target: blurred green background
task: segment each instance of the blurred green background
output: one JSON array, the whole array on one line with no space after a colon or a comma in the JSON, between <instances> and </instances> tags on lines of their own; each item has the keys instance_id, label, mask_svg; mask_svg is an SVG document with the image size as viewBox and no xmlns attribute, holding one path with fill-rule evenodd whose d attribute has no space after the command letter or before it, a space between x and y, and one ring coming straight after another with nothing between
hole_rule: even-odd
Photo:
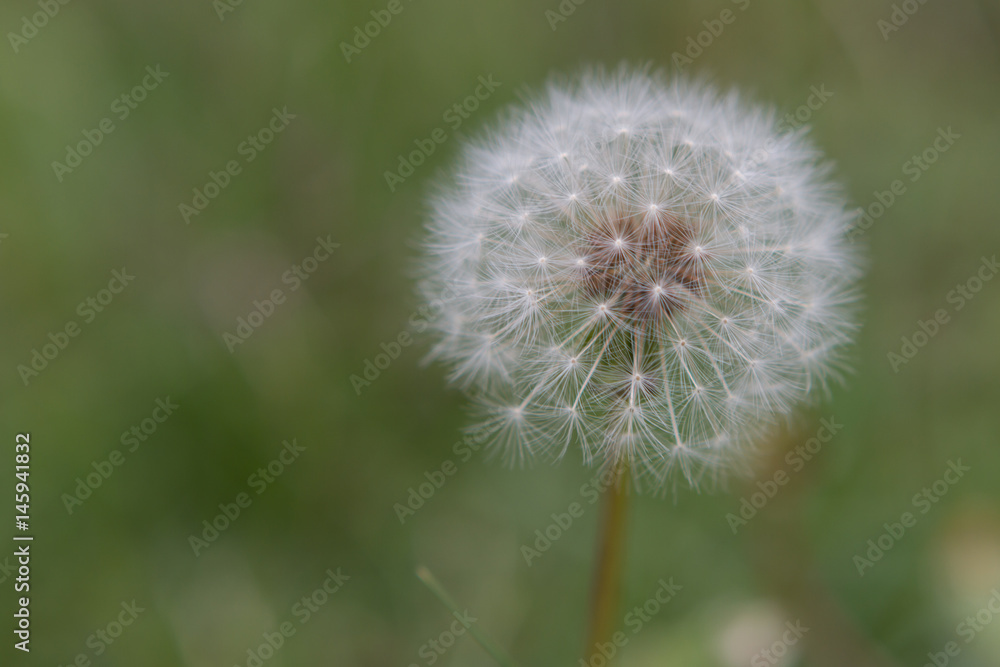
<instances>
[{"instance_id":1,"label":"blurred green background","mask_svg":"<svg viewBox=\"0 0 1000 667\"><path fill-rule=\"evenodd\" d=\"M814 85L834 94L809 116L814 141L833 159L853 203L867 208L899 178L907 188L860 238L869 255L864 319L850 380L762 459L758 475L715 492L635 498L630 531L626 610L645 603L665 578L684 588L628 640L621 665L923 665L932 653L956 666L1000 663L1000 618L982 612L971 642L959 624L985 607L1000 584L1000 449L998 443L1000 281L987 282L958 312L947 296L1000 250L1000 6L993 1L862 2L858 0L568 3L550 2L408 1L349 63L341 46L389 2L69 2L15 0L0 5L0 180L1 490L13 535L14 435L31 432L32 637L30 657L13 650L14 573L0 568L1 665L70 665L82 655L96 665L256 665L298 665L393 666L494 664L466 635L440 655L430 644L452 625L448 612L413 576L415 565L426 564L487 633L526 666L579 665L598 507L592 506L529 568L520 551L575 500L592 473L572 457L559 466L513 471L453 452L465 421L462 396L445 386L441 367L420 365L428 345L409 320L418 307L411 280L428 186L455 155L458 142L555 73L626 60L665 68L699 36L707 46L683 68L791 113L807 102ZM791 470L782 457L832 416L844 428L735 536L726 518L777 469ZM449 139L392 192L383 174L440 126ZM406 330L418 338L359 392L349 379ZM887 358L943 307L951 319L896 371ZM907 510L917 521L860 577L856 560ZM455 131L443 116L489 75L502 85ZM394 507L450 460L457 471L402 523ZM240 170L188 224L179 209L233 159ZM969 470L925 515L912 499L959 459ZM914 182L903 166L949 127L961 137ZM285 298L244 343L223 339L277 288ZM318 237L339 245L295 291L282 276L315 251ZM107 117L115 128L67 174L53 167ZM239 146L285 108L296 117L260 151ZM191 546L204 527L239 498L251 501L212 542ZM119 463L80 504L66 499L113 456ZM293 438L303 450L266 483L258 476ZM124 100L158 66L168 74L122 117ZM144 611L109 644L100 638L133 600ZM51 340L66 342L37 374L22 371ZM296 631L273 653L257 649L285 623ZM337 569L350 578L331 596L314 594ZM135 278L119 294L101 293L122 267ZM781 644L786 621L810 628L793 647ZM178 405L162 424L151 420L158 399ZM154 428L132 451L122 432ZM303 624L303 596L316 606ZM59 338L72 321L79 335Z\"/></svg>"}]
</instances>

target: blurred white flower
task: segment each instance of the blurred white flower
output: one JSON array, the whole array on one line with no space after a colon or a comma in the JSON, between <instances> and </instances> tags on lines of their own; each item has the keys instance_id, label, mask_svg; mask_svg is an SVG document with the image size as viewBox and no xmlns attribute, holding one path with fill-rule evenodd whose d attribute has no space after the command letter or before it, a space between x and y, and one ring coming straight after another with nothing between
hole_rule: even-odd
<instances>
[{"instance_id":1,"label":"blurred white flower","mask_svg":"<svg viewBox=\"0 0 1000 667\"><path fill-rule=\"evenodd\" d=\"M452 378L475 396L495 451L514 464L538 457L559 458L577 444L586 462L607 465L628 462L637 480L658 488L678 471L693 484L738 464L769 425L838 373L840 352L855 330L852 304L860 263L844 236L853 218L803 131L780 132L775 114L697 83L624 68L614 73L588 72L568 83L554 83L527 107L509 111L488 135L464 147L458 170L433 200L422 294L444 302L434 354L453 367Z\"/></svg>"}]
</instances>

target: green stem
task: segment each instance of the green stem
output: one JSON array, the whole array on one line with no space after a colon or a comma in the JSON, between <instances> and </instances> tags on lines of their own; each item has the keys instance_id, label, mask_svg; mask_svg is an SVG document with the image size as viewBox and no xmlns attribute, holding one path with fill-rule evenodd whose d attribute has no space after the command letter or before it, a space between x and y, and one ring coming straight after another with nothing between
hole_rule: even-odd
<instances>
[{"instance_id":1,"label":"green stem","mask_svg":"<svg viewBox=\"0 0 1000 667\"><path fill-rule=\"evenodd\" d=\"M588 663L597 643L609 643L619 627L624 566L628 500L628 470L625 464L618 469L616 481L604 492L603 513L591 593L591 612L584 661Z\"/></svg>"},{"instance_id":2,"label":"green stem","mask_svg":"<svg viewBox=\"0 0 1000 667\"><path fill-rule=\"evenodd\" d=\"M461 618L462 611L429 570L423 566L419 566L416 571L416 575L430 590L457 618ZM474 624L468 627L469 633L480 646L503 667L516 667L514 661L486 637Z\"/></svg>"}]
</instances>

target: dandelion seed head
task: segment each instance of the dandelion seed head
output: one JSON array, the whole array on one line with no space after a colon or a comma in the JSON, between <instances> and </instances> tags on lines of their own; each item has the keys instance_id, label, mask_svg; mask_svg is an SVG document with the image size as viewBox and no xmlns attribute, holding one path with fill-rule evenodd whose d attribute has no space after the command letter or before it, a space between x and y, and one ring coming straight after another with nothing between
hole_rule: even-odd
<instances>
[{"instance_id":1,"label":"dandelion seed head","mask_svg":"<svg viewBox=\"0 0 1000 667\"><path fill-rule=\"evenodd\" d=\"M442 312L433 322L438 342L432 353L452 369L452 379L472 395L482 416L479 426L498 454L514 465L538 458L560 458L575 444L588 464L613 465L626 460L642 488L662 488L682 477L695 486L742 465L768 428L841 375L844 350L853 338L859 259L845 235L852 219L817 153L801 132L783 132L775 115L703 84L622 67L614 72L588 71L569 83L553 84L529 104L506 113L490 133L466 145L454 174L432 202L422 294Z\"/></svg>"}]
</instances>

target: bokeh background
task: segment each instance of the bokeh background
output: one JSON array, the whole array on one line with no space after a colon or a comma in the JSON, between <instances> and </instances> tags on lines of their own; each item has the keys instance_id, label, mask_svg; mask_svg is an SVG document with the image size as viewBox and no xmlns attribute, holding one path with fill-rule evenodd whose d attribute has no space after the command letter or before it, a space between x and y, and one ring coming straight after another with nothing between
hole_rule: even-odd
<instances>
[{"instance_id":1,"label":"bokeh background","mask_svg":"<svg viewBox=\"0 0 1000 667\"><path fill-rule=\"evenodd\" d=\"M855 373L826 403L803 413L752 477L715 491L635 498L630 531L626 610L646 602L664 578L684 587L620 653L622 666L924 665L954 640L959 655L936 658L956 666L1000 663L1000 619L983 610L1000 585L1000 385L1000 279L989 282L958 312L947 296L1000 250L1000 7L994 0L909 0L898 7L899 30L884 32L894 3L855 0L656 2L401 1L401 11L348 63L342 47L387 1L37 2L11 0L0 5L0 300L1 496L12 536L14 434L32 434L31 656L13 650L14 573L0 568L1 665L70 665L82 655L96 665L339 665L360 667L494 664L466 635L440 656L428 645L452 625L449 613L412 574L419 563L430 568L482 629L526 666L579 665L598 508L592 505L530 568L519 550L575 500L592 473L571 457L560 466L513 471L453 452L465 421L462 396L445 386L441 367L421 365L427 346L409 320L418 309L411 278L428 187L466 136L555 73L624 60L666 68L727 9L734 18L684 69L792 113L821 85L834 94L809 116L814 141L832 158L851 200L866 208L898 178L907 189L861 237L869 258L863 331L853 352ZM726 517L784 462L784 451L814 434L829 416L844 428L735 536ZM383 174L440 126L449 139L392 192ZM288 298L232 353L223 336L276 288ZM942 307L951 318L907 363L894 370L887 357ZM243 169L188 223L178 209L232 159ZM408 330L417 340L358 392L350 380L389 343ZM61 181L52 166L107 117L115 129ZM854 561L907 510L918 519L863 575ZM454 132L442 116L490 75L502 85ZM394 507L450 460L458 470L403 523ZM285 106L295 117L251 163L238 147ZM216 539L196 551L190 540L243 492L253 501ZM924 515L912 500L958 460L971 469ZM81 330L36 377L17 370L72 321ZM296 291L282 274L314 252L318 236L340 245ZM961 136L913 183L903 169L948 127ZM123 120L113 102L141 83L149 66L170 73ZM305 449L262 489L247 480L293 439ZM65 499L117 449L122 463L80 504ZM85 307L123 267L136 278L88 321ZM303 622L301 603L339 569L350 578ZM779 658L762 653L796 620L810 630ZM144 611L109 644L99 637L132 601ZM286 621L297 630L273 655L257 648ZM130 452L121 435L144 422L156 431ZM163 423L150 422L158 400L179 405ZM53 14L34 32L24 24L45 5ZM959 625L979 612L979 628L969 641Z\"/></svg>"}]
</instances>

